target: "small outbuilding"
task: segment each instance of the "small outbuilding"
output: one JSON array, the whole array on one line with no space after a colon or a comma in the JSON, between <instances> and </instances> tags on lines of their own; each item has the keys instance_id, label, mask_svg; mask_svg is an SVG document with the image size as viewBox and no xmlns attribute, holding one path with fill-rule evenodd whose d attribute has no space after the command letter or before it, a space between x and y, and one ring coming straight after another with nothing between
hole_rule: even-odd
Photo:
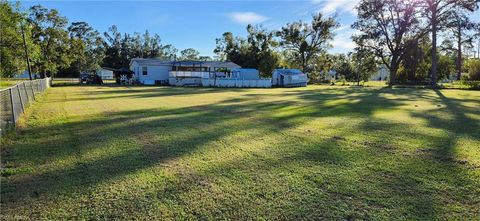
<instances>
[{"instance_id":1,"label":"small outbuilding","mask_svg":"<svg viewBox=\"0 0 480 221\"><path fill-rule=\"evenodd\" d=\"M103 80L109 80L114 79L114 73L113 73L116 69L105 67L103 67L96 71L96 74Z\"/></svg>"},{"instance_id":2,"label":"small outbuilding","mask_svg":"<svg viewBox=\"0 0 480 221\"><path fill-rule=\"evenodd\" d=\"M272 85L274 86L289 87L303 87L307 86L307 83L308 79L306 74L305 74L301 71L297 69L275 69L272 74Z\"/></svg>"}]
</instances>

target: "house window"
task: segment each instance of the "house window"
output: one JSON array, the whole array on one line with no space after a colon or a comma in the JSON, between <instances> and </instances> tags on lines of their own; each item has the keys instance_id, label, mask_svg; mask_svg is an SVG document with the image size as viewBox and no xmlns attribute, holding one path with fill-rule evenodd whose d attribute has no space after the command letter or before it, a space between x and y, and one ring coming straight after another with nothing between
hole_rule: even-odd
<instances>
[{"instance_id":1,"label":"house window","mask_svg":"<svg viewBox=\"0 0 480 221\"><path fill-rule=\"evenodd\" d=\"M145 66L143 67L142 68L142 75L147 75L148 74L147 69L147 67Z\"/></svg>"}]
</instances>

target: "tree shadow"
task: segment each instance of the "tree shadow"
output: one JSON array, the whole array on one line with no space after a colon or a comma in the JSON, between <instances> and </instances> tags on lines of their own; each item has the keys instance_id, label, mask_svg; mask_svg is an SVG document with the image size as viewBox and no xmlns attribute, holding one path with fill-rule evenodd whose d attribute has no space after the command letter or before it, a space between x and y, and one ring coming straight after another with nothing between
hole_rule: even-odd
<instances>
[{"instance_id":1,"label":"tree shadow","mask_svg":"<svg viewBox=\"0 0 480 221\"><path fill-rule=\"evenodd\" d=\"M41 219L41 207L35 210L36 204L47 201L54 202L59 198L76 194L91 195L99 184L112 182L125 176L162 165L161 169L172 168L175 177L172 181L160 174L158 179L169 180L156 191L154 198L163 202L176 202L186 214L185 218L195 219L207 214L217 217L212 211L220 204L233 211L239 208L249 208L236 212L237 217L254 219L260 217L283 219L321 218L330 219L373 219L370 213L379 214L390 209L396 212L383 216L393 218L394 213L406 218L439 219L439 201L438 192L425 179L442 182L449 184L460 182L478 188L479 182L469 178L461 164L449 161L424 159L424 151L410 151L401 146L406 141L395 139L385 141L385 137L409 137L415 140L426 140L433 153L442 157L454 148L456 136L463 135L478 139L478 124L464 113L478 113L473 109L465 108L436 91L438 98L428 90L396 89L368 89L350 88L341 90L326 88L319 90L287 90L282 98L274 99L277 94L237 90L243 94L217 103L179 108L154 108L100 114L88 120L76 120L26 128L18 132L19 141L7 146L2 160L38 168L3 179L1 201L9 214L17 208L33 209L29 216ZM455 114L454 124L429 113L413 112L412 117L425 120L429 126L450 132L448 138L406 129L407 123L373 119L376 111L393 110L417 100L443 103L449 113ZM122 97L139 98L186 95L194 93L214 94L226 91L218 88L170 89L149 88L140 90L115 91ZM226 142L231 135L251 146L264 143L265 147L247 148L239 156L228 156L231 143L222 148L218 141ZM309 121L340 117L346 124L331 124L339 130L335 134L323 133ZM173 162L190 156L194 159L207 162L205 167L191 168L187 165L179 166ZM206 205L193 203L188 194L197 191L206 199L214 198L217 203ZM461 189L447 199L462 203L460 198L479 191ZM153 202L135 202L128 205L133 214L139 213L140 207ZM212 161L201 157L204 152L219 152ZM109 211L107 218L123 218L113 211ZM428 176L435 171L441 171L441 176ZM222 185L233 187L228 189L217 190ZM273 206L271 202L290 203ZM100 153L91 158L91 152ZM181 217L182 213L171 212ZM105 91L106 96L113 91ZM402 201L399 206L395 200Z\"/></svg>"}]
</instances>

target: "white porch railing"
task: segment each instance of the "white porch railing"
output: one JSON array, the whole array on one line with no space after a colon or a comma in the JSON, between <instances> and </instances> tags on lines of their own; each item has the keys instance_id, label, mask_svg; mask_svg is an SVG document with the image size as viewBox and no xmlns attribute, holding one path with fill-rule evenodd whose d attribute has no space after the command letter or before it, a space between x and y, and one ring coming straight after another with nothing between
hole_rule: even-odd
<instances>
[{"instance_id":1,"label":"white porch railing","mask_svg":"<svg viewBox=\"0 0 480 221\"><path fill-rule=\"evenodd\" d=\"M185 77L202 78L209 78L210 74L210 72L206 72L188 71L170 71L169 73L169 77Z\"/></svg>"}]
</instances>

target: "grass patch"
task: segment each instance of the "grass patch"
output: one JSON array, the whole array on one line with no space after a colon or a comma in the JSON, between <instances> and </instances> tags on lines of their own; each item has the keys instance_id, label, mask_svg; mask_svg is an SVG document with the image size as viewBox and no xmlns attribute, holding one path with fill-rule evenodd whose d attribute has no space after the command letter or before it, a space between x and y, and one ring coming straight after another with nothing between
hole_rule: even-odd
<instances>
[{"instance_id":1,"label":"grass patch","mask_svg":"<svg viewBox=\"0 0 480 221\"><path fill-rule=\"evenodd\" d=\"M0 87L1 89L6 88L13 86L18 83L22 82L23 81L29 81L29 79L21 79L5 78L0 78Z\"/></svg>"},{"instance_id":2,"label":"grass patch","mask_svg":"<svg viewBox=\"0 0 480 221\"><path fill-rule=\"evenodd\" d=\"M480 204L480 92L456 90L425 90L401 88L310 86L306 88L247 89L96 86L67 86L52 88L36 102L21 121L17 132L2 143L2 172L1 205L3 217L25 216L34 219L236 219L246 220L259 219L421 219L478 219Z\"/></svg>"}]
</instances>

